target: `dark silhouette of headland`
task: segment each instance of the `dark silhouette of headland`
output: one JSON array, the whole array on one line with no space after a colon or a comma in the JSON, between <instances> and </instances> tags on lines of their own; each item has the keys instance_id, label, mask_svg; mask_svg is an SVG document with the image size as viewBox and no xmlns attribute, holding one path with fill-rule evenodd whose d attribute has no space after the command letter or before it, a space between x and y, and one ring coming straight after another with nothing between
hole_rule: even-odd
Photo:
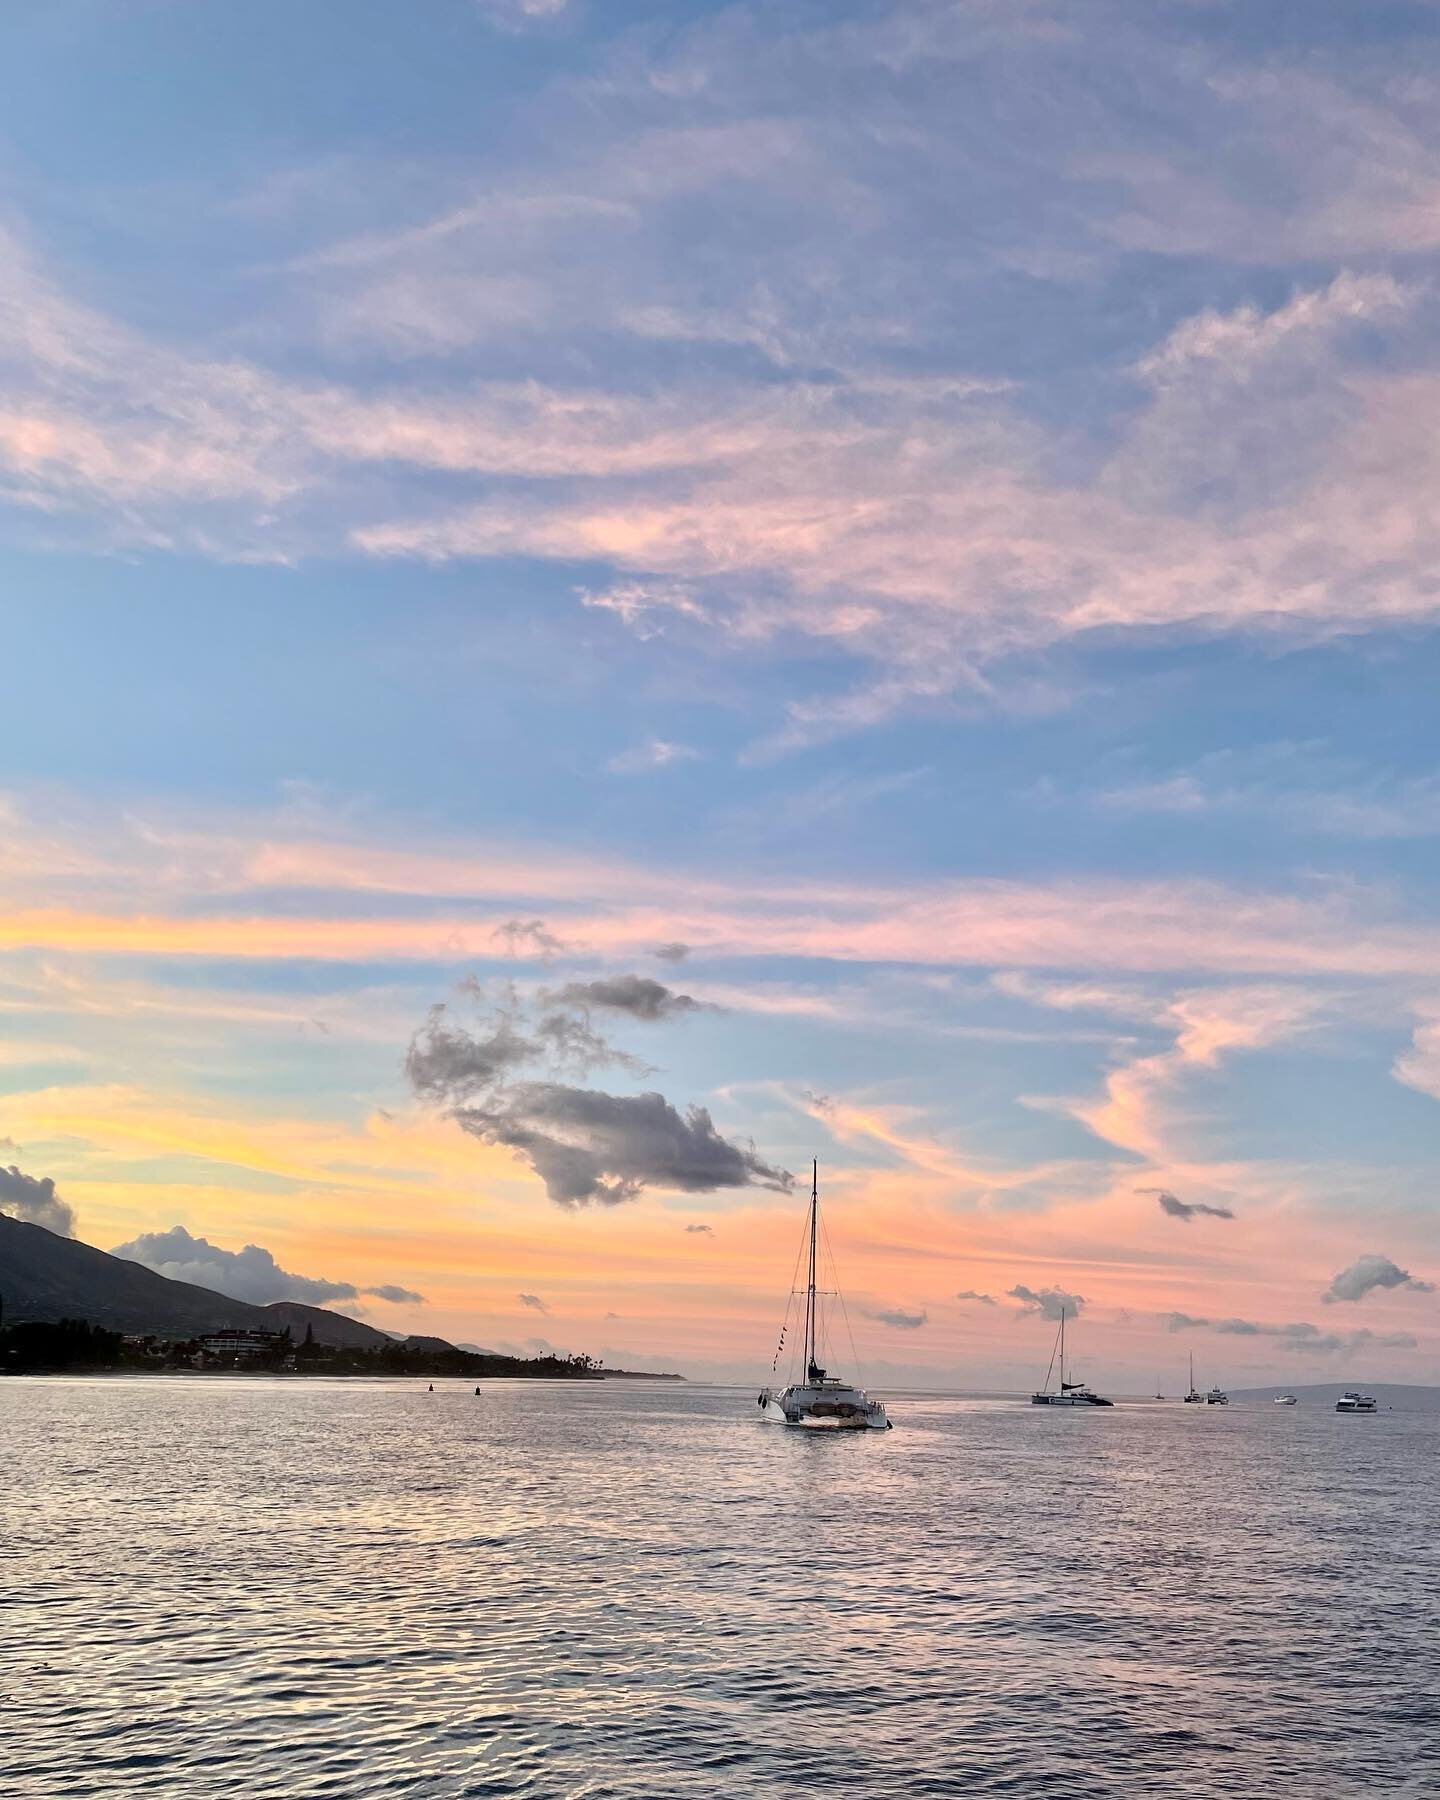
<instances>
[{"instance_id":1,"label":"dark silhouette of headland","mask_svg":"<svg viewBox=\"0 0 1440 1800\"><path fill-rule=\"evenodd\" d=\"M584 1354L515 1357L488 1350L465 1350L435 1336L396 1337L371 1325L324 1308L283 1301L260 1307L190 1283L171 1281L144 1266L0 1214L0 1374L90 1370L197 1371L341 1375L396 1375L599 1380L609 1375L635 1377L639 1371L606 1371L600 1362Z\"/></svg>"}]
</instances>

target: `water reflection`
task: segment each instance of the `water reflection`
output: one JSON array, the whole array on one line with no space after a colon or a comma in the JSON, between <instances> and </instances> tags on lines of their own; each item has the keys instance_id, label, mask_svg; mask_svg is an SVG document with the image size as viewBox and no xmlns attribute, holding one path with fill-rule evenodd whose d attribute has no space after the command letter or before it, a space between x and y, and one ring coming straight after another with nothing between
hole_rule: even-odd
<instances>
[{"instance_id":1,"label":"water reflection","mask_svg":"<svg viewBox=\"0 0 1440 1800\"><path fill-rule=\"evenodd\" d=\"M1070 1415L988 1400L898 1399L892 1434L795 1434L761 1422L749 1393L656 1386L463 1385L110 1380L0 1383L7 1472L0 1627L8 1649L0 1792L71 1796L654 1795L1369 1795L1430 1791L1440 1767L1429 1681L1440 1660L1433 1419L1150 1407Z\"/></svg>"}]
</instances>

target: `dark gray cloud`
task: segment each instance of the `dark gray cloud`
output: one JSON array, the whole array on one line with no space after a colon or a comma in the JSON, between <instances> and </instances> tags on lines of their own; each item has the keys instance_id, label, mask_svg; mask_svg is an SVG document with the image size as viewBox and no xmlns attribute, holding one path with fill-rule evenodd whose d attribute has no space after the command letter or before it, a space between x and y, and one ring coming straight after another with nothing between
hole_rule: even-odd
<instances>
[{"instance_id":1,"label":"dark gray cloud","mask_svg":"<svg viewBox=\"0 0 1440 1800\"><path fill-rule=\"evenodd\" d=\"M927 1311L912 1312L899 1307L868 1309L864 1316L894 1329L907 1330L916 1330L924 1326L928 1321Z\"/></svg>"},{"instance_id":2,"label":"dark gray cloud","mask_svg":"<svg viewBox=\"0 0 1440 1800\"><path fill-rule=\"evenodd\" d=\"M649 977L633 972L583 981L576 981L542 994L543 1001L552 1006L587 1011L594 1009L620 1013L645 1022L659 1022L710 1009L689 995L677 992Z\"/></svg>"},{"instance_id":3,"label":"dark gray cloud","mask_svg":"<svg viewBox=\"0 0 1440 1800\"><path fill-rule=\"evenodd\" d=\"M1325 1332L1314 1326L1290 1326L1275 1332L1280 1349L1296 1353L1311 1353L1323 1355L1350 1353L1361 1349L1414 1349L1418 1342L1414 1335L1406 1332L1377 1333L1365 1328L1344 1332Z\"/></svg>"},{"instance_id":4,"label":"dark gray cloud","mask_svg":"<svg viewBox=\"0 0 1440 1800\"><path fill-rule=\"evenodd\" d=\"M489 1031L481 1037L447 1025L443 1004L432 1008L426 1025L411 1042L405 1060L405 1073L418 1097L433 1102L447 1102L475 1088L499 1081L508 1071L540 1056L542 1046L518 1033L512 1014L500 1013Z\"/></svg>"},{"instance_id":5,"label":"dark gray cloud","mask_svg":"<svg viewBox=\"0 0 1440 1800\"><path fill-rule=\"evenodd\" d=\"M285 1300L319 1304L338 1299L355 1300L359 1292L353 1284L303 1276L280 1268L270 1250L251 1244L236 1252L226 1250L188 1232L178 1224L165 1232L149 1233L114 1248L111 1254L141 1263L167 1278L193 1283L254 1304Z\"/></svg>"},{"instance_id":6,"label":"dark gray cloud","mask_svg":"<svg viewBox=\"0 0 1440 1800\"><path fill-rule=\"evenodd\" d=\"M422 1305L426 1303L424 1296L414 1291L395 1284L385 1284L360 1290L364 1294L396 1304Z\"/></svg>"},{"instance_id":7,"label":"dark gray cloud","mask_svg":"<svg viewBox=\"0 0 1440 1800\"><path fill-rule=\"evenodd\" d=\"M548 1315L550 1310L546 1302L535 1294L519 1293L516 1297L524 1307Z\"/></svg>"},{"instance_id":8,"label":"dark gray cloud","mask_svg":"<svg viewBox=\"0 0 1440 1800\"><path fill-rule=\"evenodd\" d=\"M1018 1283L1008 1291L1008 1295L1021 1301L1023 1313L1057 1321L1061 1318L1063 1312L1073 1318L1079 1314L1085 1303L1085 1298L1054 1286L1036 1291Z\"/></svg>"},{"instance_id":9,"label":"dark gray cloud","mask_svg":"<svg viewBox=\"0 0 1440 1800\"><path fill-rule=\"evenodd\" d=\"M60 1236L74 1237L76 1219L73 1208L58 1195L53 1177L32 1177L11 1164L0 1169L0 1211L22 1221L40 1226Z\"/></svg>"},{"instance_id":10,"label":"dark gray cloud","mask_svg":"<svg viewBox=\"0 0 1440 1800\"><path fill-rule=\"evenodd\" d=\"M758 1185L784 1192L792 1185L789 1173L764 1162L754 1148L718 1134L707 1108L690 1104L682 1114L657 1091L627 1097L551 1082L530 1081L499 1088L483 1102L451 1109L454 1120L480 1140L514 1149L524 1156L543 1180L551 1199L562 1205L616 1204L633 1198L648 1186L693 1193Z\"/></svg>"},{"instance_id":11,"label":"dark gray cloud","mask_svg":"<svg viewBox=\"0 0 1440 1800\"><path fill-rule=\"evenodd\" d=\"M528 1010L506 989L477 1032L454 1026L443 1007L434 1008L407 1052L405 1068L417 1096L443 1106L461 1128L482 1141L512 1149L530 1163L556 1204L569 1207L627 1202L648 1186L695 1193L754 1185L787 1192L792 1179L788 1172L765 1162L751 1145L721 1136L704 1106L690 1105L682 1113L657 1091L624 1097L554 1079L516 1078L526 1067L560 1075L612 1064L648 1073L647 1067L609 1043L592 1022L592 1008L654 1022L697 1009L699 1004L643 977L614 977L541 993ZM468 999L484 1004L484 990L471 983Z\"/></svg>"},{"instance_id":12,"label":"dark gray cloud","mask_svg":"<svg viewBox=\"0 0 1440 1800\"><path fill-rule=\"evenodd\" d=\"M1270 1340L1281 1350L1297 1354L1312 1353L1318 1355L1344 1354L1367 1348L1384 1349L1407 1349L1416 1347L1417 1341L1412 1334L1402 1332L1381 1334L1362 1328L1346 1332L1326 1331L1311 1322L1299 1321L1282 1324L1271 1324L1236 1318L1212 1321L1179 1313L1166 1314L1167 1328L1172 1331L1194 1328L1208 1328L1219 1335Z\"/></svg>"},{"instance_id":13,"label":"dark gray cloud","mask_svg":"<svg viewBox=\"0 0 1440 1800\"><path fill-rule=\"evenodd\" d=\"M706 1224L688 1224L684 1229L687 1234L704 1235L714 1235L713 1228Z\"/></svg>"},{"instance_id":14,"label":"dark gray cloud","mask_svg":"<svg viewBox=\"0 0 1440 1800\"><path fill-rule=\"evenodd\" d=\"M954 1298L958 1301L977 1302L989 1306L997 1305L995 1299L990 1295L973 1290L966 1290L955 1294Z\"/></svg>"},{"instance_id":15,"label":"dark gray cloud","mask_svg":"<svg viewBox=\"0 0 1440 1800\"><path fill-rule=\"evenodd\" d=\"M1387 1257L1376 1254L1361 1255L1353 1264L1337 1274L1321 1297L1323 1303L1356 1302L1373 1290L1402 1288L1421 1293L1435 1292L1434 1284L1413 1277Z\"/></svg>"},{"instance_id":16,"label":"dark gray cloud","mask_svg":"<svg viewBox=\"0 0 1440 1800\"><path fill-rule=\"evenodd\" d=\"M658 959L675 963L684 961L690 955L690 947L683 942L673 941L656 945L653 954Z\"/></svg>"},{"instance_id":17,"label":"dark gray cloud","mask_svg":"<svg viewBox=\"0 0 1440 1800\"><path fill-rule=\"evenodd\" d=\"M1190 1222L1197 1216L1206 1216L1233 1221L1235 1215L1231 1210L1196 1202L1185 1203L1167 1189L1142 1188L1134 1191L1139 1195L1154 1195L1161 1210L1169 1216L1186 1223Z\"/></svg>"},{"instance_id":18,"label":"dark gray cloud","mask_svg":"<svg viewBox=\"0 0 1440 1800\"><path fill-rule=\"evenodd\" d=\"M569 947L565 942L547 929L544 920L512 918L493 929L492 938L499 941L514 955L529 955L547 958L564 954Z\"/></svg>"}]
</instances>

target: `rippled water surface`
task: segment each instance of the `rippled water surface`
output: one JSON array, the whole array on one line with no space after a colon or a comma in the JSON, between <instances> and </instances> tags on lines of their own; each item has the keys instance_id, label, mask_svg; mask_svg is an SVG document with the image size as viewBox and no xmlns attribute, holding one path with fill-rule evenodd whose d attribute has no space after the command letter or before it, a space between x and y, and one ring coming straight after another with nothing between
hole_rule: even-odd
<instances>
[{"instance_id":1,"label":"rippled water surface","mask_svg":"<svg viewBox=\"0 0 1440 1800\"><path fill-rule=\"evenodd\" d=\"M1440 1547L1436 1416L1144 1405L1088 1415L980 1400L897 1399L891 1434L810 1435L763 1424L748 1393L655 1384L426 1384L202 1379L0 1382L5 1481L0 1537L0 1792L8 1796L566 1796L1360 1796L1440 1793Z\"/></svg>"}]
</instances>

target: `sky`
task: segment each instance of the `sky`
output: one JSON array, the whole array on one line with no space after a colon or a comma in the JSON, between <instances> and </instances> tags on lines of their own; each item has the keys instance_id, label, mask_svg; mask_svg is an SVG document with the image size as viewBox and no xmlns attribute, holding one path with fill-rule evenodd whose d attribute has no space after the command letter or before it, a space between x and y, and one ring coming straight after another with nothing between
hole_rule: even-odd
<instances>
[{"instance_id":1,"label":"sky","mask_svg":"<svg viewBox=\"0 0 1440 1800\"><path fill-rule=\"evenodd\" d=\"M1203 1385L1436 1377L1440 1083L1440 635L1440 58L1432 3L1003 0L766 6L549 0L51 0L0 19L0 1208L245 1298L329 1302L390 1329L747 1382L770 1373L814 1159L861 1372L874 1384L1025 1389L1042 1376L1062 1304L1079 1371L1116 1392Z\"/></svg>"}]
</instances>

